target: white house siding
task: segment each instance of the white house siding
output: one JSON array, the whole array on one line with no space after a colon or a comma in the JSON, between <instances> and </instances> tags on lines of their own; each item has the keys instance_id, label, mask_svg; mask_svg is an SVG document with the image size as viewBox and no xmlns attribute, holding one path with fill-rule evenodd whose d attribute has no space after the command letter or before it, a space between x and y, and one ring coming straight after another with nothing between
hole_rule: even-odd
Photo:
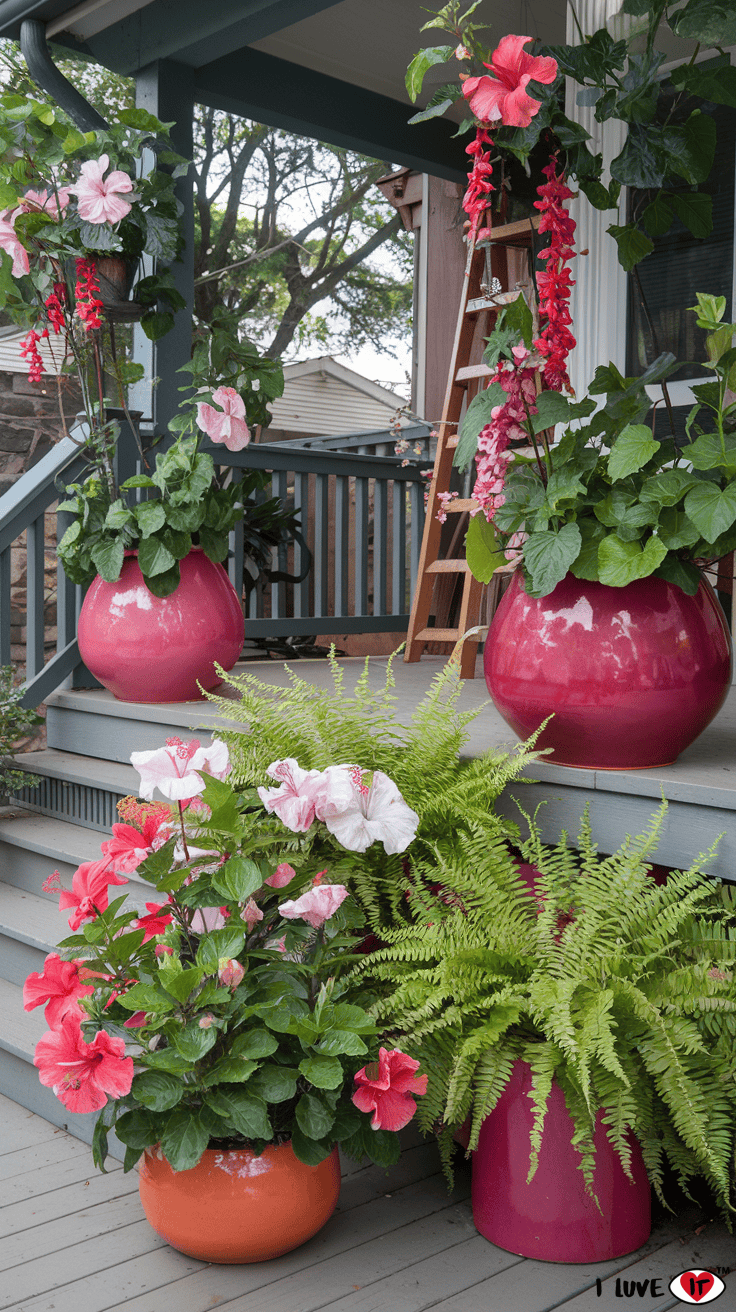
<instances>
[{"instance_id":1,"label":"white house siding","mask_svg":"<svg viewBox=\"0 0 736 1312\"><path fill-rule=\"evenodd\" d=\"M321 357L316 360L286 366L284 370L285 382L284 395L271 404L273 418L269 433L307 434L329 436L388 428L398 409L406 403L403 398L365 378L328 357Z\"/></svg>"}]
</instances>

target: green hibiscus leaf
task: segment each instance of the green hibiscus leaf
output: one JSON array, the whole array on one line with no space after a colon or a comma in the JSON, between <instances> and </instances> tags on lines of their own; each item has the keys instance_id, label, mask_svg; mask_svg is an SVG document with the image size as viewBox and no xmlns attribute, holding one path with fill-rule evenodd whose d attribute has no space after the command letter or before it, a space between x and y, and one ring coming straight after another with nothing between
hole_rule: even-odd
<instances>
[{"instance_id":1,"label":"green hibiscus leaf","mask_svg":"<svg viewBox=\"0 0 736 1312\"><path fill-rule=\"evenodd\" d=\"M273 1054L279 1047L278 1041L268 1029L255 1028L236 1036L230 1046L230 1050L233 1055L241 1058L258 1059L265 1058Z\"/></svg>"},{"instance_id":2,"label":"green hibiscus leaf","mask_svg":"<svg viewBox=\"0 0 736 1312\"><path fill-rule=\"evenodd\" d=\"M334 1112L317 1096L313 1094L303 1094L296 1106L295 1113L297 1124L304 1135L315 1140L323 1139L330 1131L334 1122Z\"/></svg>"},{"instance_id":3,"label":"green hibiscus leaf","mask_svg":"<svg viewBox=\"0 0 736 1312\"><path fill-rule=\"evenodd\" d=\"M447 63L453 56L455 47L448 45L425 48L419 51L412 60L407 70L406 77L406 88L412 103L415 103L421 91L424 77L429 69L439 64Z\"/></svg>"},{"instance_id":4,"label":"green hibiscus leaf","mask_svg":"<svg viewBox=\"0 0 736 1312\"><path fill-rule=\"evenodd\" d=\"M341 1087L344 1080L344 1074L340 1061L334 1056L322 1056L315 1053L303 1059L299 1064L299 1071L315 1087L323 1089L333 1089Z\"/></svg>"},{"instance_id":5,"label":"green hibiscus leaf","mask_svg":"<svg viewBox=\"0 0 736 1312\"><path fill-rule=\"evenodd\" d=\"M175 1003L154 985L143 983L138 983L119 996L117 1000L120 1004L132 1012L140 1010L155 1013L164 1013L172 1009Z\"/></svg>"},{"instance_id":6,"label":"green hibiscus leaf","mask_svg":"<svg viewBox=\"0 0 736 1312\"><path fill-rule=\"evenodd\" d=\"M352 1056L363 1055L369 1050L359 1035L347 1030L330 1030L319 1042L317 1052L325 1055L334 1056L344 1054Z\"/></svg>"},{"instance_id":7,"label":"green hibiscus leaf","mask_svg":"<svg viewBox=\"0 0 736 1312\"><path fill-rule=\"evenodd\" d=\"M192 1062L196 1062L208 1052L214 1045L219 1035L219 1030L214 1027L207 1029L200 1028L197 1021L193 1020L183 1029L175 1033L172 1038L173 1045L181 1056Z\"/></svg>"},{"instance_id":8,"label":"green hibiscus leaf","mask_svg":"<svg viewBox=\"0 0 736 1312\"><path fill-rule=\"evenodd\" d=\"M168 1121L168 1117L157 1116L149 1111L132 1110L125 1113L116 1120L115 1127L115 1133L121 1141L132 1148L142 1150L157 1143Z\"/></svg>"},{"instance_id":9,"label":"green hibiscus leaf","mask_svg":"<svg viewBox=\"0 0 736 1312\"><path fill-rule=\"evenodd\" d=\"M483 583L488 583L498 567L506 563L504 552L499 547L494 525L488 522L482 511L470 518L466 539L466 557L467 563L474 577Z\"/></svg>"},{"instance_id":10,"label":"green hibiscus leaf","mask_svg":"<svg viewBox=\"0 0 736 1312\"><path fill-rule=\"evenodd\" d=\"M692 561L684 561L669 553L655 572L655 575L677 585L688 595L694 596L697 592L701 581L701 573Z\"/></svg>"},{"instance_id":11,"label":"green hibiscus leaf","mask_svg":"<svg viewBox=\"0 0 736 1312\"><path fill-rule=\"evenodd\" d=\"M622 541L615 533L602 538L598 553L600 581L608 586L621 587L652 574L661 563L667 553L667 549L658 537L651 537L643 549L638 542Z\"/></svg>"},{"instance_id":12,"label":"green hibiscus leaf","mask_svg":"<svg viewBox=\"0 0 736 1312\"><path fill-rule=\"evenodd\" d=\"M638 263L653 251L654 245L651 239L632 225L610 225L607 231L617 242L619 262L626 272L630 272L634 267Z\"/></svg>"},{"instance_id":13,"label":"green hibiscus leaf","mask_svg":"<svg viewBox=\"0 0 736 1312\"><path fill-rule=\"evenodd\" d=\"M295 1156L302 1162L309 1166L315 1166L327 1158L332 1151L333 1145L331 1140L319 1141L305 1135L297 1126L292 1131L292 1146Z\"/></svg>"},{"instance_id":14,"label":"green hibiscus leaf","mask_svg":"<svg viewBox=\"0 0 736 1312\"><path fill-rule=\"evenodd\" d=\"M570 567L570 571L576 578L597 581L599 577L598 560L598 550L600 542L605 535L605 528L595 520L587 519L582 519L577 523L581 532L582 544L580 552L577 558Z\"/></svg>"},{"instance_id":15,"label":"green hibiscus leaf","mask_svg":"<svg viewBox=\"0 0 736 1312\"><path fill-rule=\"evenodd\" d=\"M295 1068L284 1067L273 1064L269 1064L260 1068L250 1082L250 1088L268 1103L278 1103L286 1101L294 1097L296 1091L299 1073Z\"/></svg>"},{"instance_id":16,"label":"green hibiscus leaf","mask_svg":"<svg viewBox=\"0 0 736 1312\"><path fill-rule=\"evenodd\" d=\"M162 1071L148 1070L135 1077L132 1088L132 1092L137 1100L150 1110L157 1112L168 1111L178 1104L186 1091L181 1079Z\"/></svg>"},{"instance_id":17,"label":"green hibiscus leaf","mask_svg":"<svg viewBox=\"0 0 736 1312\"><path fill-rule=\"evenodd\" d=\"M171 1115L161 1138L161 1148L167 1160L175 1171L189 1170L196 1166L205 1150L209 1140L209 1128L202 1123L198 1115L191 1108L175 1110Z\"/></svg>"},{"instance_id":18,"label":"green hibiscus leaf","mask_svg":"<svg viewBox=\"0 0 736 1312\"><path fill-rule=\"evenodd\" d=\"M736 482L729 483L721 492L717 484L709 482L701 482L687 494L685 501L685 511L706 542L712 542L732 525L736 519Z\"/></svg>"},{"instance_id":19,"label":"green hibiscus leaf","mask_svg":"<svg viewBox=\"0 0 736 1312\"><path fill-rule=\"evenodd\" d=\"M213 931L207 935L200 944L197 954L197 963L211 973L216 970L221 958L237 958L244 946L245 940L245 934L243 930L225 928Z\"/></svg>"},{"instance_id":20,"label":"green hibiscus leaf","mask_svg":"<svg viewBox=\"0 0 736 1312\"><path fill-rule=\"evenodd\" d=\"M721 444L721 439L717 433L701 434L694 442L682 448L682 454L696 469L705 470L721 467L730 471L736 471L736 436L728 435L724 438L725 456Z\"/></svg>"},{"instance_id":21,"label":"green hibiscus leaf","mask_svg":"<svg viewBox=\"0 0 736 1312\"><path fill-rule=\"evenodd\" d=\"M246 858L232 857L212 876L212 885L227 898L233 901L244 902L263 885L263 877L259 868L254 862Z\"/></svg>"},{"instance_id":22,"label":"green hibiscus leaf","mask_svg":"<svg viewBox=\"0 0 736 1312\"><path fill-rule=\"evenodd\" d=\"M524 545L524 562L532 578L533 596L547 596L564 577L579 554L582 543L580 531L576 523L567 523L557 533L550 531L533 532Z\"/></svg>"},{"instance_id":23,"label":"green hibiscus leaf","mask_svg":"<svg viewBox=\"0 0 736 1312\"><path fill-rule=\"evenodd\" d=\"M265 1100L235 1086L222 1086L206 1092L205 1099L206 1104L219 1114L231 1121L246 1139L271 1139L274 1133L268 1115Z\"/></svg>"},{"instance_id":24,"label":"green hibiscus leaf","mask_svg":"<svg viewBox=\"0 0 736 1312\"><path fill-rule=\"evenodd\" d=\"M202 1087L208 1088L223 1083L242 1083L248 1080L258 1068L258 1063L233 1057L221 1059L201 1080Z\"/></svg>"},{"instance_id":25,"label":"green hibiscus leaf","mask_svg":"<svg viewBox=\"0 0 736 1312\"><path fill-rule=\"evenodd\" d=\"M612 480L620 480L642 468L660 448L660 443L655 440L649 427L641 424L628 424L617 437L608 459L608 473Z\"/></svg>"},{"instance_id":26,"label":"green hibiscus leaf","mask_svg":"<svg viewBox=\"0 0 736 1312\"><path fill-rule=\"evenodd\" d=\"M122 570L124 558L124 548L122 538L114 541L103 541L91 548L91 556L98 573L105 582L115 582L120 576Z\"/></svg>"},{"instance_id":27,"label":"green hibiscus leaf","mask_svg":"<svg viewBox=\"0 0 736 1312\"><path fill-rule=\"evenodd\" d=\"M683 192L672 194L671 199L674 210L681 221L696 238L705 239L710 233L713 227L712 210L712 197L706 193Z\"/></svg>"},{"instance_id":28,"label":"green hibiscus leaf","mask_svg":"<svg viewBox=\"0 0 736 1312\"><path fill-rule=\"evenodd\" d=\"M658 523L658 533L661 540L670 551L692 546L699 540L700 534L685 512L671 507L666 507L661 511Z\"/></svg>"},{"instance_id":29,"label":"green hibiscus leaf","mask_svg":"<svg viewBox=\"0 0 736 1312\"><path fill-rule=\"evenodd\" d=\"M147 578L162 574L172 569L177 563L173 555L157 537L148 537L141 541L138 548L138 561L141 571Z\"/></svg>"}]
</instances>

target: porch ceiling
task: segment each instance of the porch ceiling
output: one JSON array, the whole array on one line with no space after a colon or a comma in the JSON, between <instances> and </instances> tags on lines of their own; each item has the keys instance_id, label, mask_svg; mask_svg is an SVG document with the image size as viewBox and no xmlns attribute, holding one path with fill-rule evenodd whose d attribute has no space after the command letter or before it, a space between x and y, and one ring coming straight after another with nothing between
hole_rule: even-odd
<instances>
[{"instance_id":1,"label":"porch ceiling","mask_svg":"<svg viewBox=\"0 0 736 1312\"><path fill-rule=\"evenodd\" d=\"M427 16L426 0L209 0L204 6L200 0L95 0L73 5L67 0L0 0L0 35L17 38L24 18L35 18L47 23L54 40L85 52L106 67L131 76L157 60L170 60L190 68L196 100L251 118L455 180L465 178L464 144L453 138L453 124L441 119L408 128L411 107L403 82L406 67L417 46L441 40L440 34L419 34ZM490 25L492 37L522 30L547 42L564 41L566 0L484 0L474 17ZM441 66L426 79L427 96L448 77Z\"/></svg>"}]
</instances>

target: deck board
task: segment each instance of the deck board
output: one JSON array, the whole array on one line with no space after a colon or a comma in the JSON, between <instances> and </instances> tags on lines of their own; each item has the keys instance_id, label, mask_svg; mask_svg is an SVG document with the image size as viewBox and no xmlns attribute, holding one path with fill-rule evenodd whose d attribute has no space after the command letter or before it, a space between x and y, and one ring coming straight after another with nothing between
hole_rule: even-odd
<instances>
[{"instance_id":1,"label":"deck board","mask_svg":"<svg viewBox=\"0 0 736 1312\"><path fill-rule=\"evenodd\" d=\"M570 1266L526 1260L492 1245L475 1232L469 1200L469 1171L461 1165L452 1196L438 1168L437 1148L409 1134L401 1160L389 1173L347 1162L338 1210L325 1228L306 1245L272 1262L231 1266L209 1265L176 1252L157 1236L142 1216L135 1171L125 1175L117 1164L106 1176L95 1173L88 1147L0 1095L0 1123L3 1127L0 1166L6 1171L26 1161L28 1171L8 1176L0 1188L0 1307L12 1312L160 1312L171 1305L179 1312L363 1312L499 1312L618 1312L623 1295L615 1280L659 1280L663 1295L645 1303L664 1311L681 1306L666 1288L676 1273L690 1268L732 1268L731 1287L717 1305L724 1312L736 1310L736 1241L721 1222L705 1223L697 1213L660 1223L648 1243L636 1253L605 1263Z\"/></svg>"}]
</instances>

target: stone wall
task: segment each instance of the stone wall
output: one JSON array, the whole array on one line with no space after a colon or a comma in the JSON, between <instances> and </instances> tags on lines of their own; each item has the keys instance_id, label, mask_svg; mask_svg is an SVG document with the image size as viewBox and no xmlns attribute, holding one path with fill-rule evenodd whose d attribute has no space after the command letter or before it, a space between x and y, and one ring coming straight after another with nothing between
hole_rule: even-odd
<instances>
[{"instance_id":1,"label":"stone wall","mask_svg":"<svg viewBox=\"0 0 736 1312\"><path fill-rule=\"evenodd\" d=\"M45 375L39 383L31 383L26 374L0 371L0 495L9 490L22 474L46 454L63 433L59 412L56 378ZM11 548L11 655L21 677L24 673L26 625L26 543L24 533ZM45 516L45 642L48 655L54 651L56 640L56 514L53 506ZM65 379L64 407L68 422L78 409L78 394Z\"/></svg>"}]
</instances>

